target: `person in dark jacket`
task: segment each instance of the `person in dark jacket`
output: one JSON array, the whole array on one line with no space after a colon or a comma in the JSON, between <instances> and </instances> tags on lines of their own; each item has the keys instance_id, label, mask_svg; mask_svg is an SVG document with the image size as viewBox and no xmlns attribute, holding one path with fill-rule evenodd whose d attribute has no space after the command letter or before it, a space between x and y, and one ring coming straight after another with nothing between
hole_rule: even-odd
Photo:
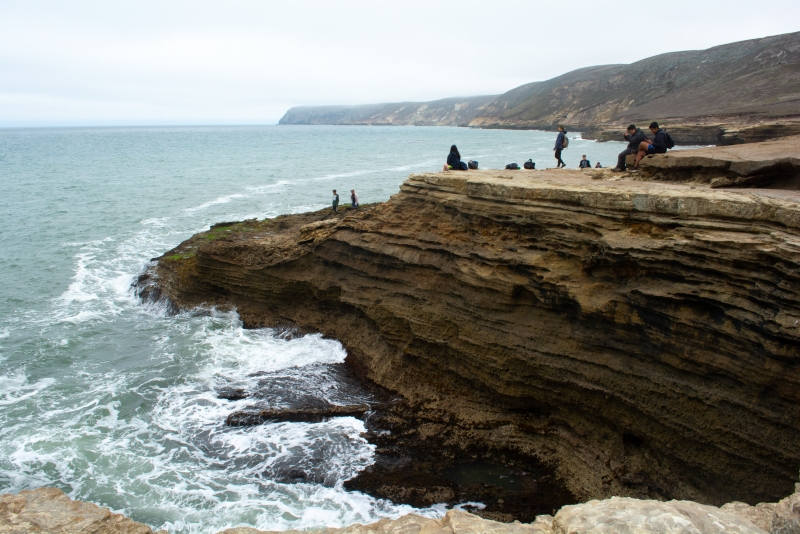
<instances>
[{"instance_id":1,"label":"person in dark jacket","mask_svg":"<svg viewBox=\"0 0 800 534\"><path fill-rule=\"evenodd\" d=\"M558 126L559 133L557 137L556 142L554 149L555 153L555 157L557 160L557 168L566 167L566 165L561 158L562 149L563 149L564 140L567 134L567 132L563 126Z\"/></svg>"},{"instance_id":2,"label":"person in dark jacket","mask_svg":"<svg viewBox=\"0 0 800 534\"><path fill-rule=\"evenodd\" d=\"M633 124L630 124L623 135L624 139L628 141L628 147L618 155L618 162L616 167L611 171L616 172L620 172L625 170L626 166L625 160L628 155L636 154L638 152L640 144L645 141L647 141L645 134Z\"/></svg>"},{"instance_id":3,"label":"person in dark jacket","mask_svg":"<svg viewBox=\"0 0 800 534\"><path fill-rule=\"evenodd\" d=\"M447 162L446 166L451 170L468 170L468 167L466 163L461 162L461 157L456 145L452 145L449 154L447 158Z\"/></svg>"},{"instance_id":4,"label":"person in dark jacket","mask_svg":"<svg viewBox=\"0 0 800 534\"><path fill-rule=\"evenodd\" d=\"M600 162L597 162L596 166L594 167L597 168L602 168L602 166Z\"/></svg>"},{"instance_id":5,"label":"person in dark jacket","mask_svg":"<svg viewBox=\"0 0 800 534\"><path fill-rule=\"evenodd\" d=\"M653 135L654 136L652 141L645 141L640 144L635 164L632 170L635 172L639 170L639 164L642 158L650 154L663 154L667 152L666 130L660 128L657 122L654 122L650 124L649 128Z\"/></svg>"},{"instance_id":6,"label":"person in dark jacket","mask_svg":"<svg viewBox=\"0 0 800 534\"><path fill-rule=\"evenodd\" d=\"M586 155L583 155L581 160L579 163L579 168L582 169L587 168L591 168L591 164Z\"/></svg>"},{"instance_id":7,"label":"person in dark jacket","mask_svg":"<svg viewBox=\"0 0 800 534\"><path fill-rule=\"evenodd\" d=\"M359 206L359 201L358 196L354 190L351 190L351 197L350 195L351 201L351 208L356 210Z\"/></svg>"}]
</instances>

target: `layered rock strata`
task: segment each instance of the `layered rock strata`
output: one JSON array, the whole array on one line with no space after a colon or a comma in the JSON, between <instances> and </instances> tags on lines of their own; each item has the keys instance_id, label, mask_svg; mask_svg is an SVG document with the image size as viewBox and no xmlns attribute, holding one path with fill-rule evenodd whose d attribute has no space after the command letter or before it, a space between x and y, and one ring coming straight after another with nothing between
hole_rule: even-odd
<instances>
[{"instance_id":1,"label":"layered rock strata","mask_svg":"<svg viewBox=\"0 0 800 534\"><path fill-rule=\"evenodd\" d=\"M800 273L800 193L790 190L720 190L698 183L635 180L610 174L551 171L489 171L411 175L391 201L334 219L322 212L217 227L191 239L163 256L140 281L141 296L167 299L180 309L204 305L236 307L248 327L288 325L321 332L344 343L349 361L373 381L400 394L417 420L414 439L466 450L502 451L551 464L575 497L581 500L617 495L663 499L690 499L705 503L774 501L791 491L800 461Z\"/></svg>"},{"instance_id":2,"label":"layered rock strata","mask_svg":"<svg viewBox=\"0 0 800 534\"><path fill-rule=\"evenodd\" d=\"M795 190L800 189L800 136L793 136L777 140L743 145L676 151L645 157L640 163L647 179L660 179L670 181L689 181L698 183L707 182L713 187L742 187L765 186L771 189L784 189Z\"/></svg>"}]
</instances>

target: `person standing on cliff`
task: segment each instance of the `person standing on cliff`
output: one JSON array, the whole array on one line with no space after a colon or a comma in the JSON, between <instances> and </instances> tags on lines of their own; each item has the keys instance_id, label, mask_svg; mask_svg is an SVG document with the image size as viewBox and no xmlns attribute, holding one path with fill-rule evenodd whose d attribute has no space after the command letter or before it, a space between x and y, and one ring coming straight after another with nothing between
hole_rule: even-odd
<instances>
[{"instance_id":1,"label":"person standing on cliff","mask_svg":"<svg viewBox=\"0 0 800 534\"><path fill-rule=\"evenodd\" d=\"M338 194L336 190L334 188L333 193L333 197L332 202L333 212L337 214L338 214L339 195Z\"/></svg>"},{"instance_id":2,"label":"person standing on cliff","mask_svg":"<svg viewBox=\"0 0 800 534\"><path fill-rule=\"evenodd\" d=\"M558 127L559 133L557 137L556 142L554 149L555 153L555 157L557 160L557 168L567 167L561 158L561 154L564 147L564 142L566 138L567 133L564 126L559 125Z\"/></svg>"},{"instance_id":3,"label":"person standing on cliff","mask_svg":"<svg viewBox=\"0 0 800 534\"><path fill-rule=\"evenodd\" d=\"M636 154L638 151L641 143L647 141L645 134L632 123L623 134L624 139L628 141L628 147L619 154L617 166L611 172L621 172L626 170L626 157L629 155Z\"/></svg>"},{"instance_id":4,"label":"person standing on cliff","mask_svg":"<svg viewBox=\"0 0 800 534\"><path fill-rule=\"evenodd\" d=\"M359 203L358 196L353 189L352 191L351 189L351 207L352 209L356 209L359 207Z\"/></svg>"}]
</instances>

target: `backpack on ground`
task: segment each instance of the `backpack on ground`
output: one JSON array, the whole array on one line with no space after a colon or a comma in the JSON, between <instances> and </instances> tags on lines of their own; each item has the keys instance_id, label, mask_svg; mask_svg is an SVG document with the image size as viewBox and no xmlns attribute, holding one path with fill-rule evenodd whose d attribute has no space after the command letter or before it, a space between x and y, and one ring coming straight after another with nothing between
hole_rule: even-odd
<instances>
[{"instance_id":1,"label":"backpack on ground","mask_svg":"<svg viewBox=\"0 0 800 534\"><path fill-rule=\"evenodd\" d=\"M530 159L522 165L526 169L535 169L535 162L532 161L532 159Z\"/></svg>"},{"instance_id":2,"label":"backpack on ground","mask_svg":"<svg viewBox=\"0 0 800 534\"><path fill-rule=\"evenodd\" d=\"M469 159L468 165L468 169L478 170L478 161L470 160Z\"/></svg>"},{"instance_id":3,"label":"backpack on ground","mask_svg":"<svg viewBox=\"0 0 800 534\"><path fill-rule=\"evenodd\" d=\"M569 140L566 134L565 134L563 138L562 145L562 149L567 149L569 144Z\"/></svg>"},{"instance_id":4,"label":"backpack on ground","mask_svg":"<svg viewBox=\"0 0 800 534\"><path fill-rule=\"evenodd\" d=\"M518 164L516 163L510 163L505 166L505 169L512 170L518 170L519 168Z\"/></svg>"},{"instance_id":5,"label":"backpack on ground","mask_svg":"<svg viewBox=\"0 0 800 534\"><path fill-rule=\"evenodd\" d=\"M665 131L665 137L666 149L670 149L674 148L675 144L670 135Z\"/></svg>"}]
</instances>

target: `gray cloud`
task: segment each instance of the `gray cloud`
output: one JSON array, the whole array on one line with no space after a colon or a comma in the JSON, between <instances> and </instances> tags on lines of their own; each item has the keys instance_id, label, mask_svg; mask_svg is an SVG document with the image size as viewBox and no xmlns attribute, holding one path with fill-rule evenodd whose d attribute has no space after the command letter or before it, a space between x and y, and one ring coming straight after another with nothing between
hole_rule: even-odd
<instances>
[{"instance_id":1,"label":"gray cloud","mask_svg":"<svg viewBox=\"0 0 800 534\"><path fill-rule=\"evenodd\" d=\"M274 123L292 105L372 103L500 93L527 82L549 78L576 68L597 64L626 63L667 51L704 48L738 40L796 31L800 5L795 1L771 1L767 12L762 1L673 1L637 15L630 1L425 1L388 2L346 1L112 2L94 1L60 2L0 0L0 125L89 124Z\"/></svg>"}]
</instances>

